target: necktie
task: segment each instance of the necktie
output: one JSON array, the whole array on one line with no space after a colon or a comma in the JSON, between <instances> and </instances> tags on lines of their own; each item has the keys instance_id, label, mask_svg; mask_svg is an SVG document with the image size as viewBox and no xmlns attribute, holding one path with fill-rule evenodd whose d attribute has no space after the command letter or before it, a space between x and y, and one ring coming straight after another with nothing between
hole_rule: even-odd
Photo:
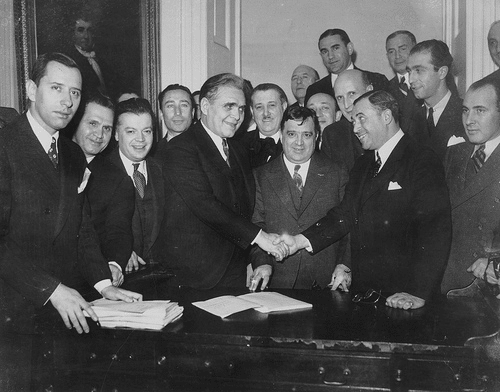
<instances>
[{"instance_id":1,"label":"necktie","mask_svg":"<svg viewBox=\"0 0 500 392\"><path fill-rule=\"evenodd\" d=\"M427 127L429 135L430 136L431 136L435 128L434 118L433 117L433 113L434 111L432 107L431 106L428 110L427 123Z\"/></svg>"},{"instance_id":2,"label":"necktie","mask_svg":"<svg viewBox=\"0 0 500 392\"><path fill-rule=\"evenodd\" d=\"M82 51L84 50L79 50L80 53L85 57L86 57L89 63L98 77L102 88L105 88L105 85L103 76L99 66L96 60L95 59L96 55L94 51L88 52Z\"/></svg>"},{"instance_id":3,"label":"necktie","mask_svg":"<svg viewBox=\"0 0 500 392\"><path fill-rule=\"evenodd\" d=\"M373 166L373 177L376 177L378 174L382 163L381 160L377 150L376 155L376 159Z\"/></svg>"},{"instance_id":4,"label":"necktie","mask_svg":"<svg viewBox=\"0 0 500 392\"><path fill-rule=\"evenodd\" d=\"M400 81L399 86L399 87L405 95L407 95L409 90L405 80L405 77L403 76Z\"/></svg>"},{"instance_id":5,"label":"necktie","mask_svg":"<svg viewBox=\"0 0 500 392\"><path fill-rule=\"evenodd\" d=\"M135 185L140 197L143 198L145 193L146 181L144 175L138 170L139 164L140 163L134 163L133 166L134 167L133 178Z\"/></svg>"},{"instance_id":6,"label":"necktie","mask_svg":"<svg viewBox=\"0 0 500 392\"><path fill-rule=\"evenodd\" d=\"M481 169L484 164L486 156L484 151L485 147L485 144L481 144L477 150L475 152L471 158L474 164L474 168L476 173Z\"/></svg>"},{"instance_id":7,"label":"necktie","mask_svg":"<svg viewBox=\"0 0 500 392\"><path fill-rule=\"evenodd\" d=\"M226 156L226 162L229 167L230 167L229 158L229 148L226 137L225 139L224 137L222 140L223 149L224 153Z\"/></svg>"},{"instance_id":8,"label":"necktie","mask_svg":"<svg viewBox=\"0 0 500 392\"><path fill-rule=\"evenodd\" d=\"M52 138L52 141L49 149L48 152L49 159L50 159L55 169L56 168L57 170L58 164L58 156L56 144L56 140L53 136Z\"/></svg>"},{"instance_id":9,"label":"necktie","mask_svg":"<svg viewBox=\"0 0 500 392\"><path fill-rule=\"evenodd\" d=\"M296 165L294 168L293 179L300 193L302 193L303 187L303 183L301 175L298 173L299 169L300 171L301 165Z\"/></svg>"}]
</instances>

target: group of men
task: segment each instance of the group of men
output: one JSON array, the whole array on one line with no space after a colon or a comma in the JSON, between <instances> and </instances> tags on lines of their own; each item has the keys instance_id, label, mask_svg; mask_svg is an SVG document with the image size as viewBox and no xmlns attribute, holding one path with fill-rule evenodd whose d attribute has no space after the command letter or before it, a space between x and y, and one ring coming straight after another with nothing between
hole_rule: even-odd
<instances>
[{"instance_id":1,"label":"group of men","mask_svg":"<svg viewBox=\"0 0 500 392\"><path fill-rule=\"evenodd\" d=\"M357 69L352 61L353 45L345 31L331 28L321 35L318 47L329 76L321 79L311 67L301 65L294 70L290 83L297 102L290 106L282 87L267 82L249 90L249 82L230 73L210 77L200 89L198 105L187 87L177 84L166 87L157 99L166 134L155 146L154 113L149 101L135 97L115 103L96 90L82 103L82 73L74 59L59 53L46 53L37 59L27 86L29 109L0 131L0 261L2 330L30 326L35 309L52 304L68 327L80 333L90 331L83 311L98 320L79 291L93 286L104 298L127 301L142 300L141 294L119 288L130 272L160 264L171 276L167 284L205 289L220 287L331 289L385 295L388 307L418 309L439 292L468 285L475 275L497 284L498 278L487 256L497 250L500 194L498 176L500 161L500 85L496 73L471 85L462 103L451 75L452 58L445 43L435 40L417 42L412 33L398 30L386 39L387 57L396 75L390 82L382 75ZM256 129L239 131L248 104ZM488 40L492 54L500 29L499 23L492 26Z\"/></svg>"}]
</instances>

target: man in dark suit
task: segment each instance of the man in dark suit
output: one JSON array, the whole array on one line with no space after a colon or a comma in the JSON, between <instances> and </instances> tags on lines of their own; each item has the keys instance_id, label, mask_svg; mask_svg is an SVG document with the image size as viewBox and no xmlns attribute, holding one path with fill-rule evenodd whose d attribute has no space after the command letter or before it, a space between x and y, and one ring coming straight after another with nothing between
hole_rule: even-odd
<instances>
[{"instance_id":1,"label":"man in dark suit","mask_svg":"<svg viewBox=\"0 0 500 392\"><path fill-rule=\"evenodd\" d=\"M251 96L251 109L257 128L253 131L247 132L241 136L237 137L245 146L249 152L250 163L252 168L258 167L280 156L282 152L281 131L280 127L282 116L288 105L288 101L285 93L277 84L265 83L255 87Z\"/></svg>"},{"instance_id":2,"label":"man in dark suit","mask_svg":"<svg viewBox=\"0 0 500 392\"><path fill-rule=\"evenodd\" d=\"M85 310L96 322L97 318L89 305L73 287L79 287L85 282L95 287L104 297L128 301L139 300L142 296L112 286L106 261L100 252L94 229L87 215L83 211L85 181L82 183L86 163L81 148L57 132L69 123L80 103L81 81L80 73L74 61L66 56L58 53L48 53L39 57L34 64L31 78L27 83L27 93L30 103L28 112L0 132L0 179L2 212L0 218L0 258L1 298L0 302L3 318L2 328L19 330L30 329L35 307L40 308L50 302L58 312L68 328L75 328L78 333L88 332L89 328L82 310Z\"/></svg>"},{"instance_id":3,"label":"man in dark suit","mask_svg":"<svg viewBox=\"0 0 500 392\"><path fill-rule=\"evenodd\" d=\"M296 100L296 102L290 106L305 106L305 97L308 87L320 79L318 72L313 68L309 66L305 65L298 65L294 70L291 77L291 89L292 93Z\"/></svg>"},{"instance_id":4,"label":"man in dark suit","mask_svg":"<svg viewBox=\"0 0 500 392\"><path fill-rule=\"evenodd\" d=\"M2 128L14 120L19 115L17 111L13 108L7 107L0 107L0 129Z\"/></svg>"},{"instance_id":5,"label":"man in dark suit","mask_svg":"<svg viewBox=\"0 0 500 392\"><path fill-rule=\"evenodd\" d=\"M450 203L442 165L437 157L430 149L417 143L401 131L398 122L398 102L386 91L373 91L365 94L356 101L353 113L354 131L367 152L357 160L351 171L344 198L340 206L330 210L326 216L295 237L282 235L291 253L299 249L306 248L315 254L350 232L351 247L353 291L366 291L370 289L390 293L385 304L391 307L413 309L421 307L438 291L449 254L451 235Z\"/></svg>"},{"instance_id":6,"label":"man in dark suit","mask_svg":"<svg viewBox=\"0 0 500 392\"><path fill-rule=\"evenodd\" d=\"M320 132L317 137L316 144L316 149L320 151L323 143L323 133L326 127L330 125L339 120L342 115L341 111L337 109L335 98L328 94L322 93L317 93L310 97L306 104L307 107L315 112L319 122L320 126Z\"/></svg>"},{"instance_id":7,"label":"man in dark suit","mask_svg":"<svg viewBox=\"0 0 500 392\"><path fill-rule=\"evenodd\" d=\"M164 186L161 164L148 156L153 143L153 132L154 116L151 106L147 100L142 98L136 98L121 102L116 106L115 119L115 136L118 146L109 156L109 160L131 178L135 186L135 207L132 220L133 242L133 249L125 269L126 273L137 270L142 266L154 263L153 248L158 238L164 212L165 197Z\"/></svg>"},{"instance_id":8,"label":"man in dark suit","mask_svg":"<svg viewBox=\"0 0 500 392\"><path fill-rule=\"evenodd\" d=\"M90 171L90 177L85 192L89 201L92 221L98 235L102 253L108 261L115 287L123 284L123 273L132 252L133 238L131 225L135 202L134 189L132 181L120 168L111 163L101 152L107 147L112 135L114 112L115 108L112 101L99 93L94 93L85 102L75 116L78 126L72 140L81 147L87 160L87 166Z\"/></svg>"},{"instance_id":9,"label":"man in dark suit","mask_svg":"<svg viewBox=\"0 0 500 392\"><path fill-rule=\"evenodd\" d=\"M329 29L322 33L319 39L318 45L323 62L328 71L328 75L310 86L307 90L305 101L307 102L311 96L319 92L330 94L332 96L336 96L334 89L335 79L344 71L350 69L358 69L354 64L351 57L354 52L354 46L346 32L341 29ZM370 82L375 90L388 88L388 81L385 75L378 73L365 71Z\"/></svg>"},{"instance_id":10,"label":"man in dark suit","mask_svg":"<svg viewBox=\"0 0 500 392\"><path fill-rule=\"evenodd\" d=\"M500 142L500 81L487 77L470 85L463 103L463 121L468 139L449 147L445 162L446 177L450 192L453 228L453 238L450 256L442 284L442 292L467 286L474 278L466 269L477 260L488 257L488 253L493 250L492 242L496 228L500 220L500 150L498 146Z\"/></svg>"},{"instance_id":11,"label":"man in dark suit","mask_svg":"<svg viewBox=\"0 0 500 392\"><path fill-rule=\"evenodd\" d=\"M386 52L389 63L396 76L389 81L388 91L397 99L400 109L400 122L402 130L406 131L408 122L414 112L420 108L423 102L416 99L412 89L410 88L409 73L407 69L407 64L411 49L416 45L416 38L411 32L404 30L398 30L388 36L386 40Z\"/></svg>"},{"instance_id":12,"label":"man in dark suit","mask_svg":"<svg viewBox=\"0 0 500 392\"><path fill-rule=\"evenodd\" d=\"M283 156L255 170L256 186L256 202L252 221L266 231L295 235L315 222L326 214L328 210L339 204L342 199L344 188L348 176L346 168L333 162L319 152L315 152L316 139L320 131L320 126L317 118L311 109L300 107L290 107L285 111L282 122L283 136ZM303 250L287 258L283 263L279 263L259 248L252 249L250 260L254 268L250 289L255 290L262 279L262 290L268 285L268 278L272 275L269 287L278 288L310 289L317 285L324 288L330 283L335 267L345 269L345 263L350 264L344 260L348 237L338 243L329 246L314 256Z\"/></svg>"},{"instance_id":13,"label":"man in dark suit","mask_svg":"<svg viewBox=\"0 0 500 392\"><path fill-rule=\"evenodd\" d=\"M254 243L279 257L284 255L284 247L272 245L272 239L277 238L262 231L250 221L253 209L255 187L246 151L238 142L231 140L243 120L245 105L244 80L232 74L220 74L210 78L202 85L200 96L201 120L167 144L167 152L163 167L165 182L165 215L159 237L157 254L166 267L177 275L170 283L205 289L220 286L245 287L247 248Z\"/></svg>"},{"instance_id":14,"label":"man in dark suit","mask_svg":"<svg viewBox=\"0 0 500 392\"><path fill-rule=\"evenodd\" d=\"M353 132L352 116L353 104L356 99L368 91L372 91L373 87L368 80L366 73L358 70L347 70L335 80L335 89L337 93L337 102L342 115L340 120L325 128L323 135L322 151L333 160L339 161L346 165L347 169L351 170L354 165L355 160L364 152L358 139Z\"/></svg>"},{"instance_id":15,"label":"man in dark suit","mask_svg":"<svg viewBox=\"0 0 500 392\"><path fill-rule=\"evenodd\" d=\"M424 105L418 110L414 111L405 132L414 138L419 142L427 145L436 152L443 162L450 137L466 137L461 119L462 113L462 100L458 95L451 71L453 59L446 44L437 40L429 40L420 42L412 48L408 62L410 84L416 98L424 101Z\"/></svg>"}]
</instances>

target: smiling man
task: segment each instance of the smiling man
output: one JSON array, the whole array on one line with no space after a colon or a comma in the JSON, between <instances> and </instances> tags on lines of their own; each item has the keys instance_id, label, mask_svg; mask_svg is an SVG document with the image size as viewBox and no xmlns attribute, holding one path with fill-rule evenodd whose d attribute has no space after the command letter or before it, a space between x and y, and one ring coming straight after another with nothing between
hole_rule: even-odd
<instances>
[{"instance_id":1,"label":"smiling man","mask_svg":"<svg viewBox=\"0 0 500 392\"><path fill-rule=\"evenodd\" d=\"M166 268L177 276L167 283L203 289L215 287L246 287L246 263L247 251L251 244L255 243L266 251L282 257L285 251L283 246L273 246L272 239L276 237L268 235L250 221L254 202L254 184L246 149L232 138L243 122L245 110L245 81L238 76L227 73L213 76L202 85L200 96L201 120L168 143L163 168L166 195L165 214L156 253Z\"/></svg>"},{"instance_id":2,"label":"smiling man","mask_svg":"<svg viewBox=\"0 0 500 392\"><path fill-rule=\"evenodd\" d=\"M256 183L256 203L252 221L268 232L298 234L303 227L307 227L325 215L329 209L339 204L343 196L344 187L348 176L346 168L329 160L319 152L315 152L316 140L320 131L318 120L313 110L301 107L291 107L285 111L282 122L283 134L283 154L272 162L257 169L255 173ZM346 257L347 238L338 243L331 245L314 256L304 251L289 257L282 263L278 263L270 256L258 248L252 249L251 260L254 270L255 288L262 279L262 287L281 288L311 289L317 286L324 288L331 282L335 269L342 270L348 268L343 264L350 264Z\"/></svg>"},{"instance_id":3,"label":"smiling man","mask_svg":"<svg viewBox=\"0 0 500 392\"><path fill-rule=\"evenodd\" d=\"M251 96L251 110L257 129L246 133L240 137L241 142L244 144L249 152L250 163L252 168L260 166L271 161L280 155L282 151L281 132L280 124L284 113L288 105L288 101L285 92L278 85L270 83L266 83L258 85L254 88Z\"/></svg>"},{"instance_id":4,"label":"smiling man","mask_svg":"<svg viewBox=\"0 0 500 392\"><path fill-rule=\"evenodd\" d=\"M318 46L323 63L328 72L327 76L317 82L313 83L307 90L305 101L306 103L311 96L319 92L329 94L336 97L334 90L335 79L343 72L350 69L358 69L354 64L352 60L352 56L354 52L354 46L346 32L341 29L328 29L319 36ZM369 80L375 90L388 88L388 79L383 74L367 71L362 71L366 73Z\"/></svg>"},{"instance_id":5,"label":"smiling man","mask_svg":"<svg viewBox=\"0 0 500 392\"><path fill-rule=\"evenodd\" d=\"M470 272L477 274L485 269L489 251L499 251L500 249L492 249L492 243L497 226L500 221L500 212L498 208L498 201L500 197L500 132L500 88L498 79L487 77L470 85L464 99L462 119L468 140L448 148L445 164L446 176L450 191L453 225L453 238L450 256L442 285L443 292L453 289L467 286L475 278ZM468 272L467 269L472 263L476 264Z\"/></svg>"},{"instance_id":6,"label":"smiling man","mask_svg":"<svg viewBox=\"0 0 500 392\"><path fill-rule=\"evenodd\" d=\"M428 148L420 145L401 131L398 121L399 111L397 101L386 91L370 91L356 100L353 111L354 131L367 152L357 160L351 171L342 203L329 211L326 216L295 237L287 235L281 236L293 252L304 248L315 254L350 232L351 247L352 291L364 293L371 289L384 293L382 297L387 306L405 309L415 309L421 307L438 292L448 255L451 238L451 226L449 196L442 165L436 155ZM333 283L349 285L350 273L341 270Z\"/></svg>"},{"instance_id":7,"label":"smiling man","mask_svg":"<svg viewBox=\"0 0 500 392\"><path fill-rule=\"evenodd\" d=\"M405 131L419 142L428 145L443 161L451 137L466 137L461 120L462 108L462 100L458 95L452 73L452 67L453 59L446 44L438 40L429 40L420 42L412 48L408 62L409 79L411 88L416 98L424 101L424 105L420 109L413 112Z\"/></svg>"}]
</instances>

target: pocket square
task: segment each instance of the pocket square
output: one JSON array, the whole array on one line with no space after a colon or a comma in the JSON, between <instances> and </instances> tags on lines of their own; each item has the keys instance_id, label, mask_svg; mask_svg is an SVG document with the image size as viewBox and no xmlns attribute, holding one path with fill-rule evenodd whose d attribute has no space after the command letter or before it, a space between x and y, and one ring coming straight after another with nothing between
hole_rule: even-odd
<instances>
[{"instance_id":1,"label":"pocket square","mask_svg":"<svg viewBox=\"0 0 500 392\"><path fill-rule=\"evenodd\" d=\"M462 137L457 137L454 135L452 135L448 141L447 143L447 147L449 147L458 144L466 142L464 141L466 140Z\"/></svg>"},{"instance_id":2,"label":"pocket square","mask_svg":"<svg viewBox=\"0 0 500 392\"><path fill-rule=\"evenodd\" d=\"M87 184L91 174L90 170L87 168L86 168L84 173L82 182L81 183L78 188L78 194L79 194L84 191L85 188Z\"/></svg>"},{"instance_id":3,"label":"pocket square","mask_svg":"<svg viewBox=\"0 0 500 392\"><path fill-rule=\"evenodd\" d=\"M403 188L397 183L399 182L389 182L388 190L398 190Z\"/></svg>"}]
</instances>

